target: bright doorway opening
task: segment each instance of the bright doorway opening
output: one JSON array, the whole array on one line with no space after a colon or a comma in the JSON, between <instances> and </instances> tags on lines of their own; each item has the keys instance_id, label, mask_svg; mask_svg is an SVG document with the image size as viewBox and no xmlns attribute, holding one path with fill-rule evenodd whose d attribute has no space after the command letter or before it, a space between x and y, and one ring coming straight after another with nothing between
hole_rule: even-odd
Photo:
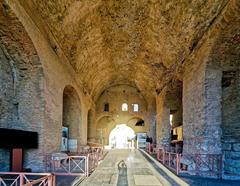
<instances>
[{"instance_id":1,"label":"bright doorway opening","mask_svg":"<svg viewBox=\"0 0 240 186\"><path fill-rule=\"evenodd\" d=\"M111 148L124 149L130 148L134 148L135 133L133 129L129 127L125 124L118 124L120 125L116 125L116 126L111 132L109 136L109 144Z\"/></svg>"}]
</instances>

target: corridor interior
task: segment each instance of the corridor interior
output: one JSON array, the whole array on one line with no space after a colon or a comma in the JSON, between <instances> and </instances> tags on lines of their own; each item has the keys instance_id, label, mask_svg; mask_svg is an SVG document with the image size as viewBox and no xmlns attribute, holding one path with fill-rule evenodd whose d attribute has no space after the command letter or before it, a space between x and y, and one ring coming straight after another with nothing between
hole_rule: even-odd
<instances>
[{"instance_id":1,"label":"corridor interior","mask_svg":"<svg viewBox=\"0 0 240 186\"><path fill-rule=\"evenodd\" d=\"M240 0L57 0L0 0L0 185L19 182L20 186L34 182L43 183L47 186L56 186L55 178L74 176L80 177L77 182L87 185L134 185L164 185L185 184L196 185L200 183L207 184L230 185L239 184L240 178Z\"/></svg>"}]
</instances>

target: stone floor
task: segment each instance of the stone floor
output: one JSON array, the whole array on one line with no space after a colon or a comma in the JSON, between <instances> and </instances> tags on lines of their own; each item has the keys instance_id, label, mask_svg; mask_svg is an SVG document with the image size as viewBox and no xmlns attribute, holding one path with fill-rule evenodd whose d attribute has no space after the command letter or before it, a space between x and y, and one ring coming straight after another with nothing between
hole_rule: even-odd
<instances>
[{"instance_id":1,"label":"stone floor","mask_svg":"<svg viewBox=\"0 0 240 186\"><path fill-rule=\"evenodd\" d=\"M128 150L123 149L119 150L111 150L97 169L93 172L91 176L85 179L81 182L76 182L75 186L176 186L180 185L201 186L229 186L227 185L235 186L239 186L240 182L234 181L227 181L211 179L207 179L191 177L178 177L174 174L161 165L152 158L146 154L142 151L136 150Z\"/></svg>"},{"instance_id":2,"label":"stone floor","mask_svg":"<svg viewBox=\"0 0 240 186\"><path fill-rule=\"evenodd\" d=\"M85 179L80 185L91 186L128 186L126 185L133 186L156 186L181 185L166 176L162 176L142 154L139 150L121 150L111 150L105 158L104 160L89 178ZM125 162L126 166L123 166Z\"/></svg>"}]
</instances>

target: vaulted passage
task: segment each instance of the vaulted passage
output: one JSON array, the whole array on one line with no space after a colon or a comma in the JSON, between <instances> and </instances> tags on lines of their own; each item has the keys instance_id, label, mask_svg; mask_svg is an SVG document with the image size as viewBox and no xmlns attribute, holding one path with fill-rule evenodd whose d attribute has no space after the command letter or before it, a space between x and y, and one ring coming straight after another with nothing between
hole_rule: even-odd
<instances>
[{"instance_id":1,"label":"vaulted passage","mask_svg":"<svg viewBox=\"0 0 240 186\"><path fill-rule=\"evenodd\" d=\"M12 172L25 178L37 176L54 186L54 176L58 176L57 184L70 184L68 175L80 177L79 182L90 176L84 183L122 185L140 185L142 181L150 180L144 185L174 185L173 177L188 183L196 183L197 176L201 180L208 178L210 183L239 185L239 182L230 180L240 180L240 0L193 1L119 0L80 0L58 1L28 0L24 1L0 0L0 172L5 171L0 177L0 186ZM11 138L5 136L7 130ZM36 175L37 171L45 174ZM218 182L211 182L214 177ZM139 171L146 166L146 170ZM154 167L153 171L147 168Z\"/></svg>"}]
</instances>

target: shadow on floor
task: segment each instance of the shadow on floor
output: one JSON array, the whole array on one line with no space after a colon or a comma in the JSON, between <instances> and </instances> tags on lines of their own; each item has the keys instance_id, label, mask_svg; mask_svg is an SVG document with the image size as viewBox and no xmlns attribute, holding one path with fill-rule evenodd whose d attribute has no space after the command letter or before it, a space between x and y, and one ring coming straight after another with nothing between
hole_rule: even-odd
<instances>
[{"instance_id":1,"label":"shadow on floor","mask_svg":"<svg viewBox=\"0 0 240 186\"><path fill-rule=\"evenodd\" d=\"M81 177L73 176L56 176L56 186L70 186L76 181L74 180L79 180L80 178Z\"/></svg>"}]
</instances>

